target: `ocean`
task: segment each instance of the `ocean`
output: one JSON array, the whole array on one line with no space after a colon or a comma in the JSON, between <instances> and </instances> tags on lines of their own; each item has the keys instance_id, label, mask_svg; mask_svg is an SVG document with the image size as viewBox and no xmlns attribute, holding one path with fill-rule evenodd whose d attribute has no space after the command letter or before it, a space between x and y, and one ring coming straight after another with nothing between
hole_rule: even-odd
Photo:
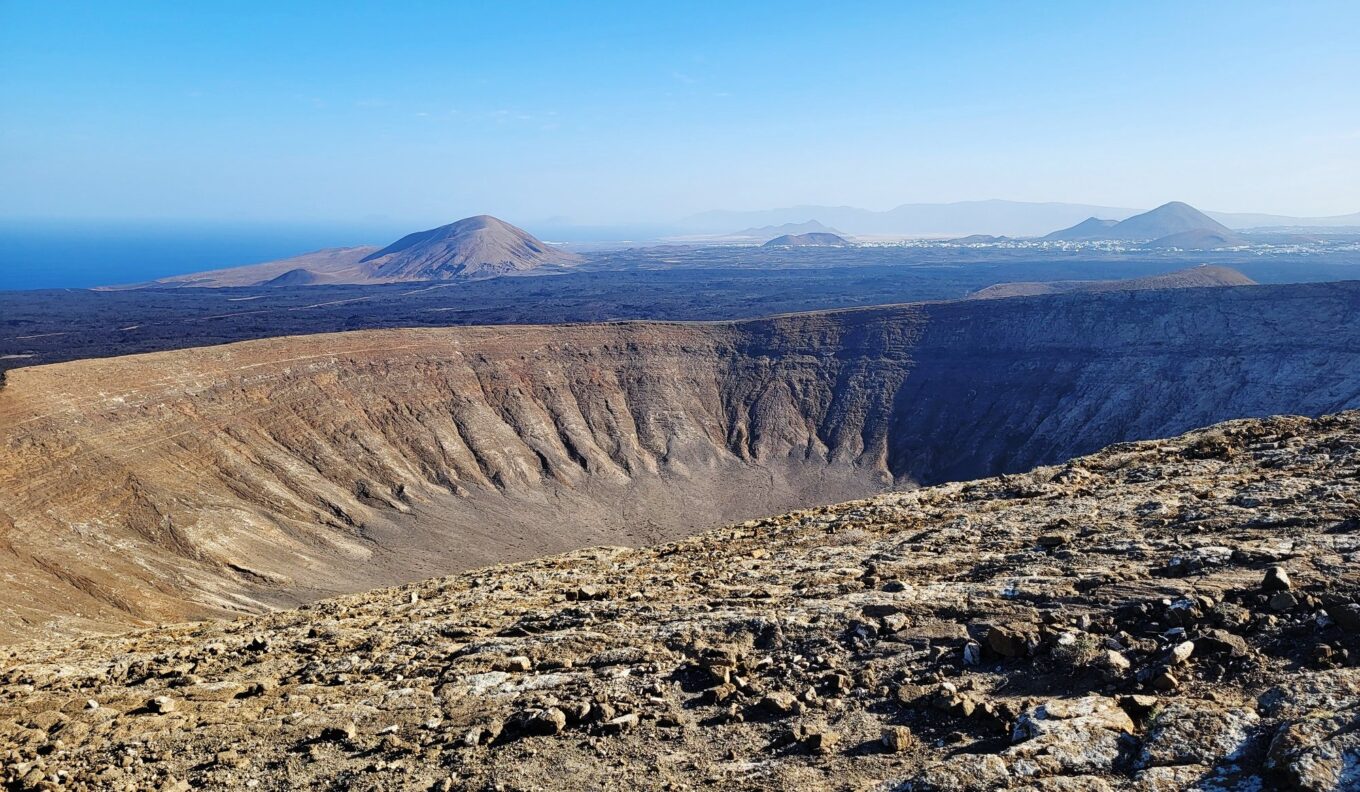
<instances>
[{"instance_id":1,"label":"ocean","mask_svg":"<svg viewBox=\"0 0 1360 792\"><path fill-rule=\"evenodd\" d=\"M0 222L0 290L55 288L79 288L140 282L176 274L269 261L323 248L371 244L384 245L406 233L394 227L318 225L151 223L108 223L4 220Z\"/></svg>"}]
</instances>

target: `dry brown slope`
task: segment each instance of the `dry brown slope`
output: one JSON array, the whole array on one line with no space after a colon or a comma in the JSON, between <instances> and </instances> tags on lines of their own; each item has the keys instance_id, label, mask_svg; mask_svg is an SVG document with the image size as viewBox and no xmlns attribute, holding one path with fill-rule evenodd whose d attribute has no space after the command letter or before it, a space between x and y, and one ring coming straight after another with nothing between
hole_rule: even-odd
<instances>
[{"instance_id":1,"label":"dry brown slope","mask_svg":"<svg viewBox=\"0 0 1360 792\"><path fill-rule=\"evenodd\" d=\"M534 789L991 790L1354 790L1360 747L1360 412L1317 419L1242 420L1173 439L1121 445L1065 465L994 479L946 485L757 520L658 548L590 550L323 602L264 617L25 647L0 660L0 772L18 788L56 778L73 789L240 789Z\"/></svg>"},{"instance_id":2,"label":"dry brown slope","mask_svg":"<svg viewBox=\"0 0 1360 792\"><path fill-rule=\"evenodd\" d=\"M0 516L11 552L0 558L12 582L3 601L10 630L60 612L80 626L130 619L173 619L260 607L605 541L651 542L731 519L877 490L885 484L883 437L866 450L864 436L823 439L818 414L871 420L857 388L848 407L832 387L841 378L873 380L863 389L890 395L903 367L865 372L863 354L847 362L804 357L746 358L734 348L739 336L730 326L639 325L394 331L291 338L16 371L0 395ZM911 333L908 311L875 331ZM835 343L839 325L805 319L808 326L825 325L819 343Z\"/></svg>"}]
</instances>

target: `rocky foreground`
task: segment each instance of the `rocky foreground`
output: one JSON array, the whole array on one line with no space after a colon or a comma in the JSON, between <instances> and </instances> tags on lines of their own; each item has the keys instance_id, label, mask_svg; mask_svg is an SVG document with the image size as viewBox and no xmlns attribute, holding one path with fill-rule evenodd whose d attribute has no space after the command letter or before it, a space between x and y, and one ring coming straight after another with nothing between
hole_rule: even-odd
<instances>
[{"instance_id":1,"label":"rocky foreground","mask_svg":"<svg viewBox=\"0 0 1360 792\"><path fill-rule=\"evenodd\" d=\"M1344 790L1360 783L1360 412L1326 417L1234 421L1171 440L1119 445L1062 466L977 482L945 485L754 521L657 548L591 550L322 602L284 613L8 649L0 663L0 760L10 789L754 789Z\"/></svg>"}]
</instances>

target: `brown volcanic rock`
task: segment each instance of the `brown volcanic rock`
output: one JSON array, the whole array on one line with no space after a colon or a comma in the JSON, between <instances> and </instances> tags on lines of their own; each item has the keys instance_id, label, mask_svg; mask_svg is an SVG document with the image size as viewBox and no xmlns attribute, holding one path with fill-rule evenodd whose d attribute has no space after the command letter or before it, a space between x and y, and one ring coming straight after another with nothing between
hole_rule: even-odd
<instances>
[{"instance_id":1,"label":"brown volcanic rock","mask_svg":"<svg viewBox=\"0 0 1360 792\"><path fill-rule=\"evenodd\" d=\"M1325 417L1234 421L1177 438L1119 445L1055 468L899 493L752 521L649 549L598 548L314 603L296 611L72 641L34 642L0 656L0 781L19 789L55 778L71 788L357 789L1178 789L1347 788L1360 756L1355 707L1360 637L1321 617L1325 608L1360 599L1360 412ZM1178 645L1212 631L1230 632L1246 646L1240 657L1189 655L1176 665L1177 689L1158 692L1154 683ZM1000 623L1034 625L1029 652L964 661L971 634ZM1285 567L1299 604L1278 613L1260 589L1266 568ZM1057 525L1072 533L1060 548L1037 541ZM1098 658L1117 647L1129 664L1112 670ZM586 589L609 594L584 600L569 593Z\"/></svg>"},{"instance_id":2,"label":"brown volcanic rock","mask_svg":"<svg viewBox=\"0 0 1360 792\"><path fill-rule=\"evenodd\" d=\"M245 612L595 544L646 544L752 516L941 480L972 478L1072 457L1105 443L1163 434L1228 416L1360 406L1360 337L1356 293L1338 285L1297 294L1287 289L1190 290L905 306L713 324L633 324L380 331L281 339L15 370L0 395L0 638L20 640L36 629L71 631ZM1073 528L1054 527L1043 534L1072 536Z\"/></svg>"}]
</instances>

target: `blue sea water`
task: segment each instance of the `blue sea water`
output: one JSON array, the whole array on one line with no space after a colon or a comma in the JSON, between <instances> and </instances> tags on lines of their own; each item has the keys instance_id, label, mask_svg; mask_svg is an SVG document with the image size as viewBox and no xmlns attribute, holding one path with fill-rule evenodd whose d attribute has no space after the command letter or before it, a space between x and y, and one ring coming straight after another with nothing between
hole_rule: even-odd
<instances>
[{"instance_id":1,"label":"blue sea water","mask_svg":"<svg viewBox=\"0 0 1360 792\"><path fill-rule=\"evenodd\" d=\"M109 223L0 220L0 290L52 288L78 288L139 282L172 275L273 260L323 248L368 244L385 244L405 233L397 228L368 226L158 223Z\"/></svg>"}]
</instances>

